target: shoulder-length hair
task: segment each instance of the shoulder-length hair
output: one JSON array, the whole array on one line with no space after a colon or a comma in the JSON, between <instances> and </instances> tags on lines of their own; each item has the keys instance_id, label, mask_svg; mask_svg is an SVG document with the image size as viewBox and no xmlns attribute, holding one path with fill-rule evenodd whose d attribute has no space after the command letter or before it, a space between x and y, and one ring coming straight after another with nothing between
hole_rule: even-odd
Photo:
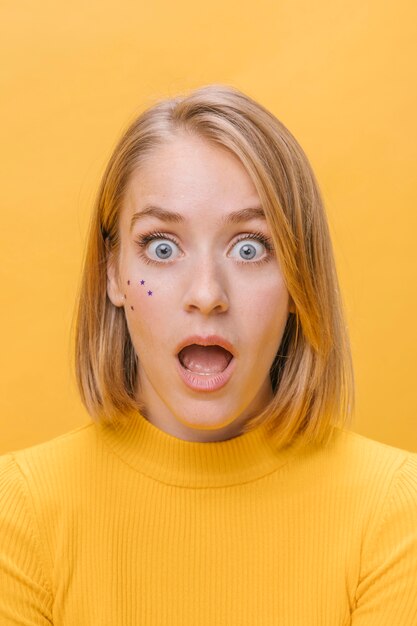
<instances>
[{"instance_id":1,"label":"shoulder-length hair","mask_svg":"<svg viewBox=\"0 0 417 626\"><path fill-rule=\"evenodd\" d=\"M131 175L154 149L180 132L192 133L227 148L240 159L254 183L261 201L287 287L295 309L288 317L281 344L270 369L273 397L262 412L249 418L243 429L244 433L263 423L278 446L286 446L297 436L302 443L327 444L334 427L344 428L351 419L354 402L354 379L350 346L327 220L317 181L305 153L291 133L270 111L234 87L214 84L198 88L185 95L159 100L139 115L128 128L116 145L102 178L91 220L75 316L75 366L77 383L83 404L94 421L113 426L139 412L146 414L146 408L135 400L135 384L140 366L130 338L123 307L115 307L107 296L106 260L108 254L117 261L120 243L118 228L120 209Z\"/></svg>"}]
</instances>

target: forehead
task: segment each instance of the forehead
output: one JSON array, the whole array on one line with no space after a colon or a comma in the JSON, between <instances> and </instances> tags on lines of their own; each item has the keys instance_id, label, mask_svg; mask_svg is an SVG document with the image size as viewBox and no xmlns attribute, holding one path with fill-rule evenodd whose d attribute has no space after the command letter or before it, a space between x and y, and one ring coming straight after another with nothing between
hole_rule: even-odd
<instances>
[{"instance_id":1,"label":"forehead","mask_svg":"<svg viewBox=\"0 0 417 626\"><path fill-rule=\"evenodd\" d=\"M216 214L220 216L249 208L260 207L260 199L255 186L249 174L237 156L224 147L199 137L182 134L169 141L156 147L135 170L130 177L125 197L127 218L140 211L146 212L148 217L163 217L173 222L199 215ZM177 214L171 220L163 208ZM263 211L258 210L257 217L262 218Z\"/></svg>"}]
</instances>

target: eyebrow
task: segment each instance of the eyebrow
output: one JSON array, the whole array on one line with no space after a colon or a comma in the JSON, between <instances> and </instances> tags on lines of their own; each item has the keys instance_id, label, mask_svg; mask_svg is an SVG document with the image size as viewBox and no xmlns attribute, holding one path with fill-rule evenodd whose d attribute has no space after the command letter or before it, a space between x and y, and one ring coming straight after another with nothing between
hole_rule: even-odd
<instances>
[{"instance_id":1,"label":"eyebrow","mask_svg":"<svg viewBox=\"0 0 417 626\"><path fill-rule=\"evenodd\" d=\"M182 214L165 209L161 207L150 205L146 205L143 210L139 212L135 212L131 219L130 231L132 231L134 224L139 220L148 217L154 217L163 221L173 223L182 223L186 221L186 219ZM220 225L236 224L254 219L261 219L266 220L265 214L261 206L254 207L250 207L239 210L222 217L220 221Z\"/></svg>"}]
</instances>

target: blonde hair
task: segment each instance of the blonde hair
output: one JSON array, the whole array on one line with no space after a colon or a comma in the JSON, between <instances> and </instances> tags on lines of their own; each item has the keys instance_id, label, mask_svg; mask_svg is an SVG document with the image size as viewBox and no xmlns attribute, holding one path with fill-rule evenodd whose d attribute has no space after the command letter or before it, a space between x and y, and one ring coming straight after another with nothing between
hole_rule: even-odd
<instances>
[{"instance_id":1,"label":"blonde hair","mask_svg":"<svg viewBox=\"0 0 417 626\"><path fill-rule=\"evenodd\" d=\"M278 446L286 446L297 436L301 442L327 445L334 427L346 427L352 415L354 400L354 379L350 346L325 210L316 179L305 153L288 129L267 109L234 87L214 84L201 87L187 94L157 101L134 120L116 146L102 178L91 220L76 311L75 344L75 362L76 378L82 401L93 420L108 425L116 425L139 411L146 415L146 408L138 403L134 395L139 363L130 338L123 307L115 307L107 296L106 252L117 259L120 243L118 228L120 209L131 174L157 146L175 137L178 132L190 132L227 148L239 158L252 178L260 198L288 290L296 311L289 314L281 344L270 370L273 397L263 411L247 420L243 433L263 423Z\"/></svg>"}]
</instances>

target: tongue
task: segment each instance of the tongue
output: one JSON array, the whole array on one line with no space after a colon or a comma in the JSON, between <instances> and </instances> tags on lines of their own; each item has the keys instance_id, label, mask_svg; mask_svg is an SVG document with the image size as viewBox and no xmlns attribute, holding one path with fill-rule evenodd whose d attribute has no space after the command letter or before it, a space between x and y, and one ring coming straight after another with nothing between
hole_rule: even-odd
<instances>
[{"instance_id":1,"label":"tongue","mask_svg":"<svg viewBox=\"0 0 417 626\"><path fill-rule=\"evenodd\" d=\"M179 355L181 363L190 370L197 373L217 373L223 371L229 363L232 355L227 351L219 346L201 346L194 344L183 349Z\"/></svg>"}]
</instances>

